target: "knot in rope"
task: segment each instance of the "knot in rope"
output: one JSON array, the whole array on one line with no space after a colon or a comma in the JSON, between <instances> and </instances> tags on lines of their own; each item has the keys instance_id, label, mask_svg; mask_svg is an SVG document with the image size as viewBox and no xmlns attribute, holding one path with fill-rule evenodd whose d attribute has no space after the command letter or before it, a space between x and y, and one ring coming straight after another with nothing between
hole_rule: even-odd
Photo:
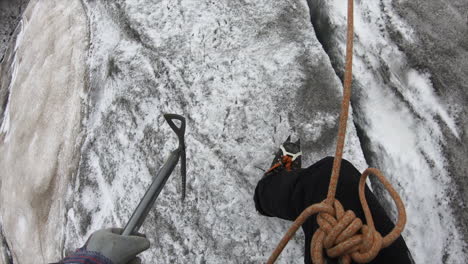
<instances>
[{"instance_id":1,"label":"knot in rope","mask_svg":"<svg viewBox=\"0 0 468 264\"><path fill-rule=\"evenodd\" d=\"M327 212L319 213L317 217L317 221L319 228L314 234L312 241L311 252L313 263L324 263L323 250L324 248L328 256L332 258L340 258L342 264L346 264L351 263L351 259L359 263L364 263L369 262L377 256L382 246L382 237L378 231L363 224L361 220L357 218L353 211L349 210L345 212L343 207L339 201L335 199L333 209L335 214L331 214Z\"/></svg>"},{"instance_id":2,"label":"knot in rope","mask_svg":"<svg viewBox=\"0 0 468 264\"><path fill-rule=\"evenodd\" d=\"M398 194L388 181L378 169L372 168L368 168L361 175L358 188L359 192L359 197L366 221L366 225L363 224L362 220L356 217L354 212L348 210L346 212L340 202L334 198L334 194L320 203L314 204L308 207L300 214L286 233L266 263L274 263L284 248L297 231L311 215L318 214L317 221L319 228L313 235L311 243L311 253L313 264L325 264L325 259L323 253L324 249L328 256L332 258L340 257L343 264L347 264L351 263L351 259L358 263L366 263L372 261L382 249L387 247L393 243L401 234L406 223L406 213L403 202ZM384 238L375 228L373 218L365 197L365 184L367 177L373 173L386 189L394 201L398 212L398 218L395 227ZM338 179L332 179L335 187Z\"/></svg>"}]
</instances>

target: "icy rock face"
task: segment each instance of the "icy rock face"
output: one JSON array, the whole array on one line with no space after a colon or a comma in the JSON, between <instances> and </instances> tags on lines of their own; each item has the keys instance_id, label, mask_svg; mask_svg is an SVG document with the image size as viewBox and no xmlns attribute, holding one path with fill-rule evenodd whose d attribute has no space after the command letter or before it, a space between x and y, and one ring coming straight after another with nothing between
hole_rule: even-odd
<instances>
[{"instance_id":1,"label":"icy rock face","mask_svg":"<svg viewBox=\"0 0 468 264\"><path fill-rule=\"evenodd\" d=\"M86 17L80 1L33 1L28 6L24 13L17 30L17 36L0 67L2 75L0 91L6 103L1 108L0 133L0 226L3 231L1 258L3 262L25 263L50 262L60 257L63 245L63 230L65 219L64 192L71 175L75 173L78 164L80 141L80 124L82 117L82 97L85 91L85 62L88 39L87 38Z\"/></svg>"},{"instance_id":2,"label":"icy rock face","mask_svg":"<svg viewBox=\"0 0 468 264\"><path fill-rule=\"evenodd\" d=\"M468 146L466 112L468 99L467 76L463 71L467 68L468 58L466 33L468 29L466 13L468 6L467 1L440 2L416 1L356 1L354 81L352 104L355 110L354 117L366 159L370 165L380 168L393 181L406 204L408 216L407 228L404 234L417 263L466 263L467 224L466 220L467 184L466 178ZM327 52L337 73L342 76L345 41L344 41L346 6L341 0L309 1L312 20L319 39ZM383 200L389 199L377 183L373 188ZM387 208L392 210L392 203L387 202Z\"/></svg>"},{"instance_id":3,"label":"icy rock face","mask_svg":"<svg viewBox=\"0 0 468 264\"><path fill-rule=\"evenodd\" d=\"M301 1L276 2L266 1L168 1L88 1L87 8L91 26L90 77L91 83L89 119L86 126L87 132L78 173L69 192L65 247L70 250L83 243L94 230L108 226L123 226L169 152L177 146L175 136L163 119L162 113L179 113L187 118L188 195L184 206L180 202L180 175L176 169L141 230L152 240L153 247L142 255L146 263L253 263L265 261L291 223L260 216L255 212L253 198L254 188L262 173L258 168L267 169L279 144L291 133L303 140L306 165L333 153L341 93L341 84L314 33L305 3ZM349 140L346 156L362 169L365 165L356 134L350 121ZM302 262L303 243L298 237L282 255L281 263Z\"/></svg>"},{"instance_id":4,"label":"icy rock face","mask_svg":"<svg viewBox=\"0 0 468 264\"><path fill-rule=\"evenodd\" d=\"M4 55L10 43L10 49L13 48L11 43L15 41L17 34L14 34L22 13L26 6L29 0L18 1L10 0L7 1L0 1L0 77L0 86L8 86L10 81L11 73L11 68L6 66L11 64L12 57L14 53L11 49L7 54L7 56ZM7 101L8 97L8 91L5 87L5 89L0 89L0 121L3 117L3 112L6 106ZM2 64L4 65L2 68Z\"/></svg>"},{"instance_id":5,"label":"icy rock face","mask_svg":"<svg viewBox=\"0 0 468 264\"><path fill-rule=\"evenodd\" d=\"M27 4L30 0L2 0L0 3L0 61L4 54L14 30L20 20L21 15Z\"/></svg>"},{"instance_id":6,"label":"icy rock face","mask_svg":"<svg viewBox=\"0 0 468 264\"><path fill-rule=\"evenodd\" d=\"M456 191L451 195L451 205L455 211L458 226L463 232L464 241L468 241L468 191L468 184L466 176L468 172L468 118L468 75L466 71L468 67L468 1L457 0L448 2L436 2L429 4L424 1L405 1L400 4L392 3L393 9L409 24L414 25L419 30L413 30L417 45L395 33L391 37L405 53L408 58L409 64L430 74L430 80L439 99L446 109L450 116L455 116L454 120L457 127L457 133L451 133L450 128L442 125L441 130L444 136L443 152L446 159L447 169L455 185L451 187Z\"/></svg>"},{"instance_id":7,"label":"icy rock face","mask_svg":"<svg viewBox=\"0 0 468 264\"><path fill-rule=\"evenodd\" d=\"M46 1L32 0L0 67L0 250L0 263L55 262L69 251L81 246L92 232L103 227L124 225L169 152L177 146L176 138L161 115L172 111L187 117L188 195L184 206L180 202L180 173L176 169L142 228L154 246L142 255L145 263L255 263L264 262L291 223L259 216L255 211L252 199L255 186L262 173L258 168L267 169L279 144L291 133L303 143L304 166L333 153L342 89L339 78L343 70L346 6L343 1L308 1L285 1L180 0L83 1L85 10L80 1ZM462 119L466 112L466 46L466 3L460 2L387 1L357 1L354 76L353 115L350 120L345 156L361 170L367 167L361 148L370 164L383 170L393 183L407 205L408 224L404 235L417 263L464 263L466 228L463 218L466 213L466 163L467 121ZM280 263L302 263L303 245L299 235L281 255ZM434 12L443 17L450 17L449 22L427 16ZM387 197L377 185L373 186L384 202ZM445 46L444 38L456 40Z\"/></svg>"}]
</instances>

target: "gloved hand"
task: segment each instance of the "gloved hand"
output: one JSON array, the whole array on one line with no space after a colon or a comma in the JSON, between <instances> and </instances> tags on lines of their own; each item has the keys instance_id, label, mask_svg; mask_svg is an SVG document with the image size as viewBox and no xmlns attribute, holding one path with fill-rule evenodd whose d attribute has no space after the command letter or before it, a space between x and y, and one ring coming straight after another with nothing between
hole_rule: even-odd
<instances>
[{"instance_id":1,"label":"gloved hand","mask_svg":"<svg viewBox=\"0 0 468 264\"><path fill-rule=\"evenodd\" d=\"M90 237L86 243L85 247L87 251L91 251L98 252L109 259L115 264L134 264L141 263L141 260L135 256L150 247L150 242L144 235L140 234L129 236L120 235L123 231L123 229L117 228L110 228L96 231Z\"/></svg>"}]
</instances>

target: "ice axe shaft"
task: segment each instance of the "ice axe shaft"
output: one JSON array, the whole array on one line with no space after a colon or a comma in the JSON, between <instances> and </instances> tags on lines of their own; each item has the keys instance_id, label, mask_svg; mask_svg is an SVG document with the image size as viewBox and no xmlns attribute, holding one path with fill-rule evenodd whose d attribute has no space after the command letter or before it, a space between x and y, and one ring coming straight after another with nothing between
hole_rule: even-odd
<instances>
[{"instance_id":1,"label":"ice axe shaft","mask_svg":"<svg viewBox=\"0 0 468 264\"><path fill-rule=\"evenodd\" d=\"M179 141L179 145L177 149L171 152L170 156L160 170L138 205L124 229L122 235L131 235L137 233L147 216L149 212L164 186L178 162L180 157L181 159L182 193L182 201L185 197L186 167L186 161L184 137L185 133L185 118L179 115L173 114L165 114L164 116L166 120L178 137ZM180 127L176 126L173 121L174 119L180 121Z\"/></svg>"}]
</instances>

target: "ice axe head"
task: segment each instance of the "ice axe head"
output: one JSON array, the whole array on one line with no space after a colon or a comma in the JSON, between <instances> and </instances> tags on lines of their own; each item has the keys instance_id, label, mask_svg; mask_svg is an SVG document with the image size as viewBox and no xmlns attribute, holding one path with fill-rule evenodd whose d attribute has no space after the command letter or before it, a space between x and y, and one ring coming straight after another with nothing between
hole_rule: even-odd
<instances>
[{"instance_id":1,"label":"ice axe head","mask_svg":"<svg viewBox=\"0 0 468 264\"><path fill-rule=\"evenodd\" d=\"M180 115L174 114L164 114L164 117L170 126L176 134L179 140L179 144L178 149L180 155L181 161L181 165L182 187L182 201L186 200L185 199L186 191L186 157L184 137L185 133L186 122L184 117ZM176 125L173 120L176 120L180 121L180 126Z\"/></svg>"},{"instance_id":2,"label":"ice axe head","mask_svg":"<svg viewBox=\"0 0 468 264\"><path fill-rule=\"evenodd\" d=\"M185 130L186 124L185 119L183 116L175 114L164 114L164 117L170 126L176 134L178 136L179 142L179 148L182 146L184 146L184 140ZM174 122L173 120L177 120L180 121L180 126L177 126Z\"/></svg>"}]
</instances>

